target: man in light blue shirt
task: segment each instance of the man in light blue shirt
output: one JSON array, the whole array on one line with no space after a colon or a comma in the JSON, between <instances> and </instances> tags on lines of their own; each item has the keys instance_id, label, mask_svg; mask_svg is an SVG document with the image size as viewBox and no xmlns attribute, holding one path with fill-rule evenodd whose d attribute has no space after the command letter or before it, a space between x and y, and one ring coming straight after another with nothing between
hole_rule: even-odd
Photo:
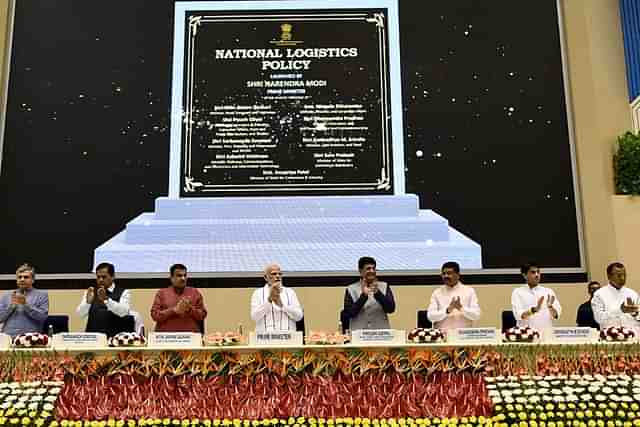
<instances>
[{"instance_id":1,"label":"man in light blue shirt","mask_svg":"<svg viewBox=\"0 0 640 427\"><path fill-rule=\"evenodd\" d=\"M46 291L33 288L33 284L35 280L35 269L28 264L23 264L16 271L17 290L5 292L0 299L0 323L3 323L2 332L14 337L21 334L29 332L42 332L43 326L48 316L48 294Z\"/></svg>"}]
</instances>

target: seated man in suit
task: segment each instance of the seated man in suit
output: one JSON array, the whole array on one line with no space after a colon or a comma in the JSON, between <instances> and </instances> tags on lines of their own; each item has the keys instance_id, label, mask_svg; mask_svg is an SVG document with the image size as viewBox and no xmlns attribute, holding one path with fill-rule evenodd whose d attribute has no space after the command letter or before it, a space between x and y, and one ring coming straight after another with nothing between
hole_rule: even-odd
<instances>
[{"instance_id":1,"label":"seated man in suit","mask_svg":"<svg viewBox=\"0 0 640 427\"><path fill-rule=\"evenodd\" d=\"M96 287L89 287L85 292L76 310L77 314L82 318L87 318L86 332L103 333L110 337L124 331L131 332L124 318L130 314L130 292L116 285L114 281L115 273L115 269L112 264L104 262L99 264L96 268Z\"/></svg>"},{"instance_id":2,"label":"seated man in suit","mask_svg":"<svg viewBox=\"0 0 640 427\"><path fill-rule=\"evenodd\" d=\"M44 290L40 290L33 287L35 279L35 270L30 264L23 264L17 269L16 274L17 290L9 291L0 298L0 323L3 323L1 331L13 337L22 334L30 332L42 332L43 326L48 316L48 293Z\"/></svg>"},{"instance_id":3,"label":"seated man in suit","mask_svg":"<svg viewBox=\"0 0 640 427\"><path fill-rule=\"evenodd\" d=\"M151 317L156 323L155 332L187 332L202 333L200 323L207 317L207 312L203 302L203 298L200 292L195 288L187 286L187 267L182 264L175 264L170 267L170 278L171 286L157 291L151 310Z\"/></svg>"},{"instance_id":4,"label":"seated man in suit","mask_svg":"<svg viewBox=\"0 0 640 427\"><path fill-rule=\"evenodd\" d=\"M270 264L264 268L264 277L266 284L253 292L251 303L251 317L256 323L256 331L260 332L269 331L296 331L296 322L300 321L303 317L303 310L295 292L292 288L287 288L282 285L282 273L279 264Z\"/></svg>"},{"instance_id":5,"label":"seated man in suit","mask_svg":"<svg viewBox=\"0 0 640 427\"><path fill-rule=\"evenodd\" d=\"M375 258L370 257L361 257L358 262L358 267L360 275L360 280L350 285L345 289L344 304L344 310L350 319L350 324L349 328L351 331L367 329L389 329L390 325L388 315L395 311L395 300L390 286L386 283L378 280L377 275Z\"/></svg>"},{"instance_id":6,"label":"seated man in suit","mask_svg":"<svg viewBox=\"0 0 640 427\"><path fill-rule=\"evenodd\" d=\"M599 324L595 320L591 304L593 297L594 293L601 287L599 281L592 281L588 283L588 288L589 300L580 305L577 312L577 318L576 322L578 327L589 327L597 329L600 329Z\"/></svg>"}]
</instances>

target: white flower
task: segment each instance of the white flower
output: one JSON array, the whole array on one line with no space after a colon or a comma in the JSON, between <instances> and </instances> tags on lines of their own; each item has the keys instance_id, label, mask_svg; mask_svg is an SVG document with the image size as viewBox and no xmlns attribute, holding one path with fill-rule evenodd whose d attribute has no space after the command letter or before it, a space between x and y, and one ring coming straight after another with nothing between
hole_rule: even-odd
<instances>
[{"instance_id":1,"label":"white flower","mask_svg":"<svg viewBox=\"0 0 640 427\"><path fill-rule=\"evenodd\" d=\"M30 399L31 402L38 402L43 400L43 396L37 395L33 396Z\"/></svg>"},{"instance_id":2,"label":"white flower","mask_svg":"<svg viewBox=\"0 0 640 427\"><path fill-rule=\"evenodd\" d=\"M500 392L499 392L495 390L490 390L489 389L488 394L490 397L496 396L500 396Z\"/></svg>"},{"instance_id":3,"label":"white flower","mask_svg":"<svg viewBox=\"0 0 640 427\"><path fill-rule=\"evenodd\" d=\"M64 385L64 381L46 381L42 383L46 386L62 386Z\"/></svg>"},{"instance_id":4,"label":"white flower","mask_svg":"<svg viewBox=\"0 0 640 427\"><path fill-rule=\"evenodd\" d=\"M533 386L536 384L535 382L530 380L525 380L527 381L523 381L522 384L523 385L528 387Z\"/></svg>"},{"instance_id":5,"label":"white flower","mask_svg":"<svg viewBox=\"0 0 640 427\"><path fill-rule=\"evenodd\" d=\"M49 394L58 394L60 393L61 389L60 387L54 387L50 389L49 390Z\"/></svg>"},{"instance_id":6,"label":"white flower","mask_svg":"<svg viewBox=\"0 0 640 427\"><path fill-rule=\"evenodd\" d=\"M518 397L515 399L517 403L519 403L523 404L527 403L527 398L523 397Z\"/></svg>"},{"instance_id":7,"label":"white flower","mask_svg":"<svg viewBox=\"0 0 640 427\"><path fill-rule=\"evenodd\" d=\"M536 389L526 389L524 392L525 395L528 396L534 395L538 392L537 391Z\"/></svg>"},{"instance_id":8,"label":"white flower","mask_svg":"<svg viewBox=\"0 0 640 427\"><path fill-rule=\"evenodd\" d=\"M29 403L28 405L28 409L33 410L37 410L39 405L38 403Z\"/></svg>"},{"instance_id":9,"label":"white flower","mask_svg":"<svg viewBox=\"0 0 640 427\"><path fill-rule=\"evenodd\" d=\"M579 382L578 380L578 385L583 386L588 386L590 385L590 381L584 380L580 380Z\"/></svg>"},{"instance_id":10,"label":"white flower","mask_svg":"<svg viewBox=\"0 0 640 427\"><path fill-rule=\"evenodd\" d=\"M573 380L580 380L582 377L581 376L576 374L572 374L571 376L570 374L570 378Z\"/></svg>"},{"instance_id":11,"label":"white flower","mask_svg":"<svg viewBox=\"0 0 640 427\"><path fill-rule=\"evenodd\" d=\"M569 402L575 402L579 401L579 399L577 395L570 395L565 399Z\"/></svg>"},{"instance_id":12,"label":"white flower","mask_svg":"<svg viewBox=\"0 0 640 427\"><path fill-rule=\"evenodd\" d=\"M552 401L553 399L553 397L548 395L543 395L542 398L543 401L548 402Z\"/></svg>"},{"instance_id":13,"label":"white flower","mask_svg":"<svg viewBox=\"0 0 640 427\"><path fill-rule=\"evenodd\" d=\"M540 400L541 400L539 396L532 396L528 398L529 402L534 404L540 402Z\"/></svg>"},{"instance_id":14,"label":"white flower","mask_svg":"<svg viewBox=\"0 0 640 427\"><path fill-rule=\"evenodd\" d=\"M603 401L607 400L607 396L600 394L599 394L595 396L595 400L599 401Z\"/></svg>"},{"instance_id":15,"label":"white flower","mask_svg":"<svg viewBox=\"0 0 640 427\"><path fill-rule=\"evenodd\" d=\"M511 382L507 384L509 386L507 387L514 388L519 388L520 386L521 385L517 382Z\"/></svg>"},{"instance_id":16,"label":"white flower","mask_svg":"<svg viewBox=\"0 0 640 427\"><path fill-rule=\"evenodd\" d=\"M575 385L576 383L576 381L572 380L567 380L566 382L565 380L565 385L570 386Z\"/></svg>"},{"instance_id":17,"label":"white flower","mask_svg":"<svg viewBox=\"0 0 640 427\"><path fill-rule=\"evenodd\" d=\"M549 393L549 389L545 388L542 388L538 389L538 394L543 395L547 394Z\"/></svg>"},{"instance_id":18,"label":"white flower","mask_svg":"<svg viewBox=\"0 0 640 427\"><path fill-rule=\"evenodd\" d=\"M546 381L540 381L538 384L539 386L547 388L550 387L550 383Z\"/></svg>"},{"instance_id":19,"label":"white flower","mask_svg":"<svg viewBox=\"0 0 640 427\"><path fill-rule=\"evenodd\" d=\"M565 401L565 397L561 395L555 395L557 396L553 396L553 401L556 402L563 402Z\"/></svg>"},{"instance_id":20,"label":"white flower","mask_svg":"<svg viewBox=\"0 0 640 427\"><path fill-rule=\"evenodd\" d=\"M27 388L23 390L23 393L26 394L34 394L36 390L33 388Z\"/></svg>"},{"instance_id":21,"label":"white flower","mask_svg":"<svg viewBox=\"0 0 640 427\"><path fill-rule=\"evenodd\" d=\"M54 407L53 405L49 403L45 403L43 406L43 409L47 411L51 411L55 408Z\"/></svg>"},{"instance_id":22,"label":"white flower","mask_svg":"<svg viewBox=\"0 0 640 427\"><path fill-rule=\"evenodd\" d=\"M55 402L57 398L57 396L47 396L43 399L47 402Z\"/></svg>"},{"instance_id":23,"label":"white flower","mask_svg":"<svg viewBox=\"0 0 640 427\"><path fill-rule=\"evenodd\" d=\"M592 398L593 397L589 394L584 394L580 395L580 400L585 401L590 401Z\"/></svg>"},{"instance_id":24,"label":"white flower","mask_svg":"<svg viewBox=\"0 0 640 427\"><path fill-rule=\"evenodd\" d=\"M620 387L616 389L616 392L621 395L625 395L628 394L629 390L626 388Z\"/></svg>"},{"instance_id":25,"label":"white flower","mask_svg":"<svg viewBox=\"0 0 640 427\"><path fill-rule=\"evenodd\" d=\"M505 403L514 403L515 401L515 399L509 396L505 397L503 398L505 399L503 399Z\"/></svg>"},{"instance_id":26,"label":"white flower","mask_svg":"<svg viewBox=\"0 0 640 427\"><path fill-rule=\"evenodd\" d=\"M616 402L620 401L620 397L618 395L612 394L614 395L609 396L611 400Z\"/></svg>"},{"instance_id":27,"label":"white flower","mask_svg":"<svg viewBox=\"0 0 640 427\"><path fill-rule=\"evenodd\" d=\"M488 390L492 390L496 389L496 385L494 384L487 384L486 387Z\"/></svg>"},{"instance_id":28,"label":"white flower","mask_svg":"<svg viewBox=\"0 0 640 427\"><path fill-rule=\"evenodd\" d=\"M610 394L614 392L613 388L609 387L603 387L601 390L601 392L608 394Z\"/></svg>"},{"instance_id":29,"label":"white flower","mask_svg":"<svg viewBox=\"0 0 640 427\"><path fill-rule=\"evenodd\" d=\"M18 402L14 404L13 407L17 409L22 409L26 407L26 404L23 402Z\"/></svg>"},{"instance_id":30,"label":"white flower","mask_svg":"<svg viewBox=\"0 0 640 427\"><path fill-rule=\"evenodd\" d=\"M562 395L563 393L564 392L560 389L555 388L551 389L551 393L555 395Z\"/></svg>"},{"instance_id":31,"label":"white flower","mask_svg":"<svg viewBox=\"0 0 640 427\"><path fill-rule=\"evenodd\" d=\"M512 394L515 395L521 395L523 393L521 389L514 389L513 391L512 389Z\"/></svg>"},{"instance_id":32,"label":"white flower","mask_svg":"<svg viewBox=\"0 0 640 427\"><path fill-rule=\"evenodd\" d=\"M599 387L595 385L591 385L593 386L589 386L587 390L592 393L596 392L600 390L600 387Z\"/></svg>"},{"instance_id":33,"label":"white flower","mask_svg":"<svg viewBox=\"0 0 640 427\"><path fill-rule=\"evenodd\" d=\"M484 380L487 383L491 383L495 382L495 377L485 377Z\"/></svg>"},{"instance_id":34,"label":"white flower","mask_svg":"<svg viewBox=\"0 0 640 427\"><path fill-rule=\"evenodd\" d=\"M633 402L633 400L630 396L626 395L625 395L621 397L621 400L624 402Z\"/></svg>"},{"instance_id":35,"label":"white flower","mask_svg":"<svg viewBox=\"0 0 640 427\"><path fill-rule=\"evenodd\" d=\"M29 396L24 395L19 397L18 401L23 402L24 402L29 400Z\"/></svg>"},{"instance_id":36,"label":"white flower","mask_svg":"<svg viewBox=\"0 0 640 427\"><path fill-rule=\"evenodd\" d=\"M601 374L595 374L593 377L595 380L603 382L606 380L605 376L604 376ZM585 378L590 377L590 375L585 375Z\"/></svg>"},{"instance_id":37,"label":"white flower","mask_svg":"<svg viewBox=\"0 0 640 427\"><path fill-rule=\"evenodd\" d=\"M634 394L633 399L636 401L640 402L640 394Z\"/></svg>"},{"instance_id":38,"label":"white flower","mask_svg":"<svg viewBox=\"0 0 640 427\"><path fill-rule=\"evenodd\" d=\"M499 397L492 397L491 399L494 404L499 404L503 402L501 398Z\"/></svg>"},{"instance_id":39,"label":"white flower","mask_svg":"<svg viewBox=\"0 0 640 427\"><path fill-rule=\"evenodd\" d=\"M7 409L11 407L13 405L9 402L2 402L4 403L0 404L0 408L5 409Z\"/></svg>"},{"instance_id":40,"label":"white flower","mask_svg":"<svg viewBox=\"0 0 640 427\"><path fill-rule=\"evenodd\" d=\"M4 399L8 402L12 402L18 400L18 396L14 395L9 395L11 396L8 396Z\"/></svg>"},{"instance_id":41,"label":"white flower","mask_svg":"<svg viewBox=\"0 0 640 427\"><path fill-rule=\"evenodd\" d=\"M498 376L494 378L496 379L494 380L500 381L504 381L506 378L503 376Z\"/></svg>"},{"instance_id":42,"label":"white flower","mask_svg":"<svg viewBox=\"0 0 640 427\"><path fill-rule=\"evenodd\" d=\"M574 393L574 388L570 387L563 387L562 390L565 394L570 394Z\"/></svg>"},{"instance_id":43,"label":"white flower","mask_svg":"<svg viewBox=\"0 0 640 427\"><path fill-rule=\"evenodd\" d=\"M502 392L501 392L503 396L511 396L512 394L513 393L509 390L502 390Z\"/></svg>"}]
</instances>

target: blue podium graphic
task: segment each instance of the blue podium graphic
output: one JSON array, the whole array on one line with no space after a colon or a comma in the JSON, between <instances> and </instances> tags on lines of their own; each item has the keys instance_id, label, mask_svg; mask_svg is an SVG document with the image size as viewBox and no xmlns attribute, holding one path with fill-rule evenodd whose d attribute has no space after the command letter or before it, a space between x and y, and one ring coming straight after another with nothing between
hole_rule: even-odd
<instances>
[{"instance_id":1,"label":"blue podium graphic","mask_svg":"<svg viewBox=\"0 0 640 427\"><path fill-rule=\"evenodd\" d=\"M112 261L121 272L165 272L171 263L184 263L194 272L229 273L259 272L267 263L278 262L289 272L352 273L360 256L375 256L382 271L420 271L438 269L444 261L457 260L466 269L482 269L481 246L449 226L448 221L431 210L420 210L418 197L405 193L397 1L393 0L311 1L281 1L183 2L176 4L172 102L169 196L157 199L154 213L144 213L127 224L125 229L96 249L94 262Z\"/></svg>"}]
</instances>

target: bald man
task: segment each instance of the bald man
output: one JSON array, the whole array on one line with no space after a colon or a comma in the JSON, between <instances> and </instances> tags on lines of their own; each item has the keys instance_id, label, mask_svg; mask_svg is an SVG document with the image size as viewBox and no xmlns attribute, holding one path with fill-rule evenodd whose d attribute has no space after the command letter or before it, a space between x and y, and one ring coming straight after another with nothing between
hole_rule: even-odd
<instances>
[{"instance_id":1,"label":"bald man","mask_svg":"<svg viewBox=\"0 0 640 427\"><path fill-rule=\"evenodd\" d=\"M254 291L251 301L251 317L256 323L256 332L273 331L296 331L296 322L302 319L303 315L303 310L293 289L289 288L285 288L282 284L282 272L279 264L270 264L264 268L264 277L266 284L262 287Z\"/></svg>"}]
</instances>

